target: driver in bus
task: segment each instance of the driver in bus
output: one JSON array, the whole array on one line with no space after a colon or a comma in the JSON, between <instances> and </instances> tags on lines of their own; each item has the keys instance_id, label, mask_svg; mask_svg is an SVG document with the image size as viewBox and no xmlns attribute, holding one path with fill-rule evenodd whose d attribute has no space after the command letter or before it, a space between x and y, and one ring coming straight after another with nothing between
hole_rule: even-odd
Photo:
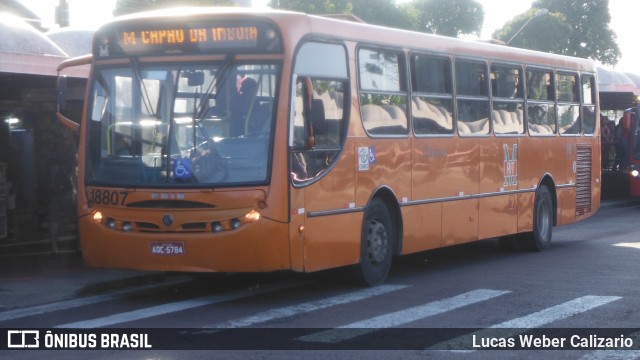
<instances>
[{"instance_id":1,"label":"driver in bus","mask_svg":"<svg viewBox=\"0 0 640 360\"><path fill-rule=\"evenodd\" d=\"M238 136L256 134L262 132L268 117L258 99L257 98L258 84L256 80L250 77L246 76L239 80L239 84L237 94L231 99L230 104L232 120L231 125L231 136L237 137Z\"/></svg>"}]
</instances>

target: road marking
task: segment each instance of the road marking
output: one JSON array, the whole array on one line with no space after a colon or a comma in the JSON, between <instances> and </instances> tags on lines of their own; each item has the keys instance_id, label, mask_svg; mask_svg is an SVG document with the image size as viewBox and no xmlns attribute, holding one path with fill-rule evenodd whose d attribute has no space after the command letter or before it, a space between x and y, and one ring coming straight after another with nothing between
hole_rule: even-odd
<instances>
[{"instance_id":1,"label":"road marking","mask_svg":"<svg viewBox=\"0 0 640 360\"><path fill-rule=\"evenodd\" d=\"M464 350L459 350L467 348L474 337L479 338L496 336L496 329L507 329L500 333L500 337L508 338L516 336L523 333L528 329L537 328L556 321L565 319L578 314L620 299L622 297L614 296L594 296L588 295L521 317L503 322L492 326L486 329L452 339L435 345L426 350L449 350L459 352L471 352L475 351L474 349Z\"/></svg>"},{"instance_id":2,"label":"road marking","mask_svg":"<svg viewBox=\"0 0 640 360\"><path fill-rule=\"evenodd\" d=\"M479 289L445 299L375 317L365 320L341 326L337 328L316 333L300 337L298 340L313 342L334 343L350 339L355 337L374 332L380 329L399 326L428 317L436 315L462 307L486 300L509 293L511 291ZM355 329L348 332L341 331L338 329Z\"/></svg>"},{"instance_id":3,"label":"road marking","mask_svg":"<svg viewBox=\"0 0 640 360\"><path fill-rule=\"evenodd\" d=\"M578 298L553 307L548 308L532 314L511 320L493 326L490 328L524 328L529 329L539 327L554 321L561 320L606 304L621 298L617 296L589 296L591 295Z\"/></svg>"},{"instance_id":4,"label":"road marking","mask_svg":"<svg viewBox=\"0 0 640 360\"><path fill-rule=\"evenodd\" d=\"M580 358L580 360L625 360L638 359L640 356L640 351L636 350L597 350Z\"/></svg>"},{"instance_id":5,"label":"road marking","mask_svg":"<svg viewBox=\"0 0 640 360\"><path fill-rule=\"evenodd\" d=\"M382 285L376 287L362 290L305 303L274 309L250 316L229 321L222 323L204 326L204 328L236 328L247 327L255 324L268 322L274 319L289 317L300 314L323 309L333 306L345 304L366 299L372 297L407 288L407 285Z\"/></svg>"},{"instance_id":6,"label":"road marking","mask_svg":"<svg viewBox=\"0 0 640 360\"><path fill-rule=\"evenodd\" d=\"M55 328L96 328L153 317L204 306L236 300L269 293L300 286L304 283L281 283L279 284L267 285L250 291L244 290L240 290L217 295L203 297L175 302L127 312L110 315L105 317L59 325Z\"/></svg>"},{"instance_id":7,"label":"road marking","mask_svg":"<svg viewBox=\"0 0 640 360\"><path fill-rule=\"evenodd\" d=\"M92 296L52 303L5 311L0 313L0 321L6 321L31 316L39 315L52 312L66 310L74 308L123 299L131 296L137 293L146 291L150 289L178 284L184 282L184 280L179 280L175 281L169 281L158 284L148 285L131 289L117 291L109 294Z\"/></svg>"},{"instance_id":8,"label":"road marking","mask_svg":"<svg viewBox=\"0 0 640 360\"><path fill-rule=\"evenodd\" d=\"M640 358L640 350L624 349L626 350L597 350L583 356L579 360L627 360L636 359ZM634 345L640 341L640 331L636 331L626 335L626 338L632 339Z\"/></svg>"}]
</instances>

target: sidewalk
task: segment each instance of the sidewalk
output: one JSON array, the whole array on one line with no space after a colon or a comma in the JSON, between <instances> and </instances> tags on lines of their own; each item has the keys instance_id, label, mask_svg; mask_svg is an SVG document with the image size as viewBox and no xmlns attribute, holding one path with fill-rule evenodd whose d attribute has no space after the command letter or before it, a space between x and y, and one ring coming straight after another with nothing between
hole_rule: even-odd
<instances>
[{"instance_id":1,"label":"sidewalk","mask_svg":"<svg viewBox=\"0 0 640 360\"><path fill-rule=\"evenodd\" d=\"M8 310L75 298L79 296L97 294L113 289L122 288L165 279L168 275L163 273L128 270L98 269L84 266L80 252L68 252L70 253L29 255L6 257L0 257L0 312Z\"/></svg>"}]
</instances>

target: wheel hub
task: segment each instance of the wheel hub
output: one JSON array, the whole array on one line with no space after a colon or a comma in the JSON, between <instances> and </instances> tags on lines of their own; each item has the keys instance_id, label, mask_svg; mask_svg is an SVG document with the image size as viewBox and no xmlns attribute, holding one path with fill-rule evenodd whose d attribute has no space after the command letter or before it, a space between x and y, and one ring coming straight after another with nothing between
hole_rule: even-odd
<instances>
[{"instance_id":1,"label":"wheel hub","mask_svg":"<svg viewBox=\"0 0 640 360\"><path fill-rule=\"evenodd\" d=\"M387 232L385 226L381 223L377 221L373 221L370 225L367 237L367 255L372 264L379 263L383 261L386 257L388 248L387 244L388 240Z\"/></svg>"}]
</instances>

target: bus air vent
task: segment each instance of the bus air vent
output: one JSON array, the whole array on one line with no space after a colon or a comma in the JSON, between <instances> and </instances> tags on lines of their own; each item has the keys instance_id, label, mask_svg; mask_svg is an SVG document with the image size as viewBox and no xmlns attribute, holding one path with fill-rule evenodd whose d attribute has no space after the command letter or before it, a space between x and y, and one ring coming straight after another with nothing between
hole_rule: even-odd
<instances>
[{"instance_id":1,"label":"bus air vent","mask_svg":"<svg viewBox=\"0 0 640 360\"><path fill-rule=\"evenodd\" d=\"M592 186L591 188L592 180L592 147L588 144L580 144L577 146L576 175L576 217L579 217L589 213L592 211Z\"/></svg>"}]
</instances>

